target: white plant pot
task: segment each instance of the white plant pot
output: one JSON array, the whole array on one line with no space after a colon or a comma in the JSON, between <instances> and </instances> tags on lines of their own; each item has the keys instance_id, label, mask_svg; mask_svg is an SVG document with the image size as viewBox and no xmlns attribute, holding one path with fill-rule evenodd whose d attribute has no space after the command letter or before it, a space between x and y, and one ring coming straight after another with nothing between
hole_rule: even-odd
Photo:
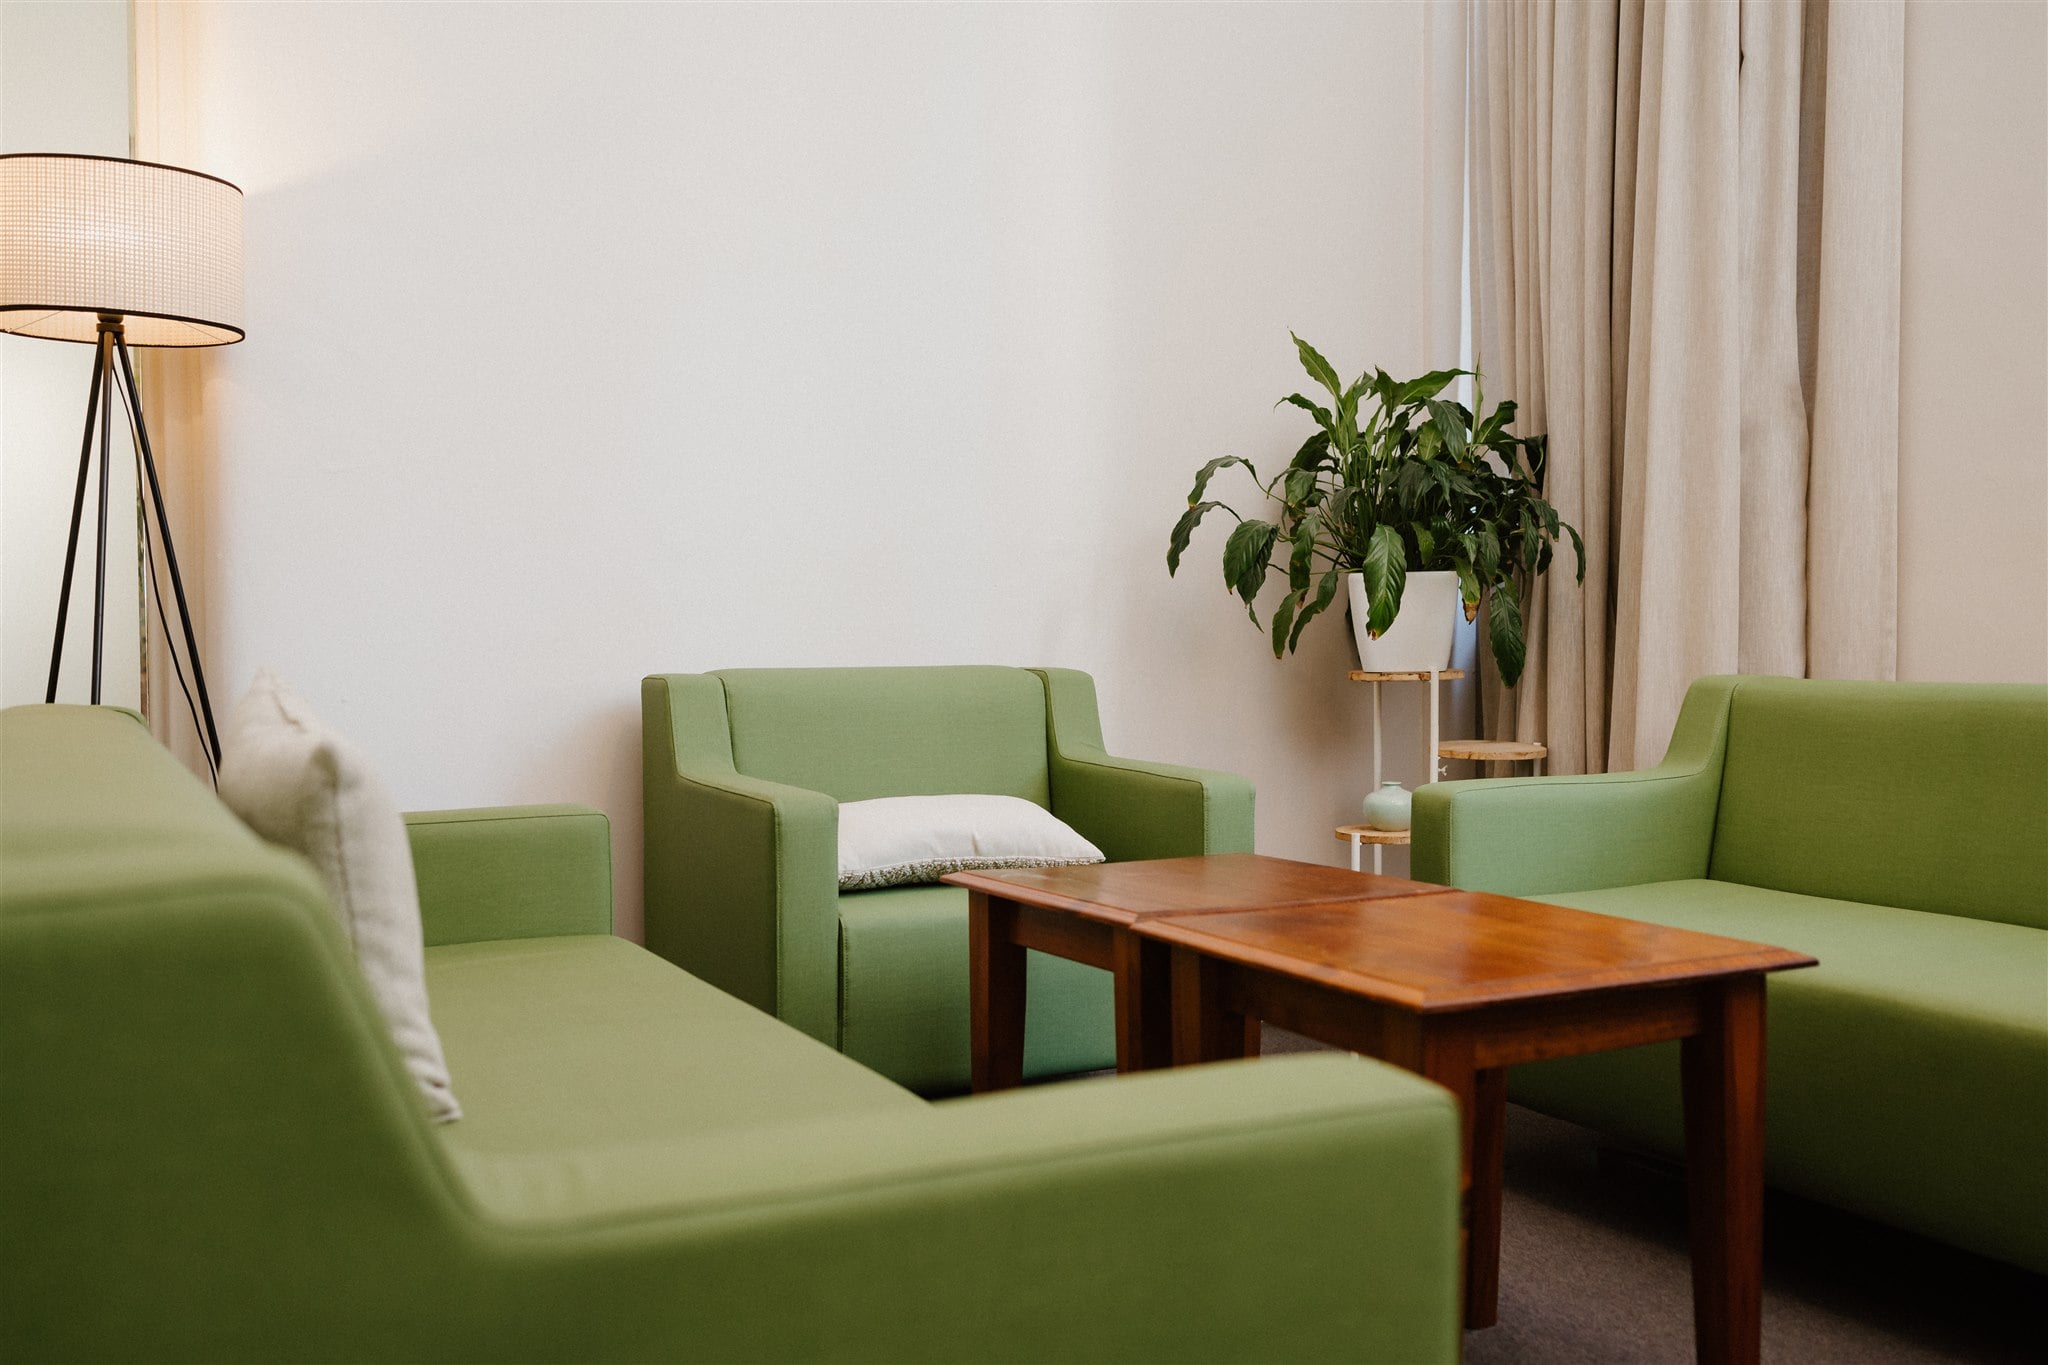
<instances>
[{"instance_id":1,"label":"white plant pot","mask_svg":"<svg viewBox=\"0 0 2048 1365\"><path fill-rule=\"evenodd\" d=\"M1369 614L1362 574L1347 574L1347 588L1360 668L1368 672L1425 672L1449 669L1452 660L1457 622L1462 614L1458 575L1453 571L1409 572L1396 618L1377 640L1367 636Z\"/></svg>"}]
</instances>

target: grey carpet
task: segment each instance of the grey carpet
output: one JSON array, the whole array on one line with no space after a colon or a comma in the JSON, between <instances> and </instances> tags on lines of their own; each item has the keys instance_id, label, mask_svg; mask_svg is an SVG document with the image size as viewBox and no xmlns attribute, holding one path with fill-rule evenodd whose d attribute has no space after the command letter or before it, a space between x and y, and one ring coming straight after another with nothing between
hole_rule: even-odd
<instances>
[{"instance_id":1,"label":"grey carpet","mask_svg":"<svg viewBox=\"0 0 2048 1365\"><path fill-rule=\"evenodd\" d=\"M1674 1164L1615 1152L1587 1130L1511 1105L1508 1120L1499 1323L1466 1336L1467 1365L1661 1365L1692 1360L1690 1275L1682 1171ZM1773 1193L1766 1212L1764 1359L1782 1365L1966 1362L1993 1364L2048 1361L2048 1280L1808 1202ZM1308 1040L1269 1027L1263 1047L1267 1053L1316 1049Z\"/></svg>"}]
</instances>

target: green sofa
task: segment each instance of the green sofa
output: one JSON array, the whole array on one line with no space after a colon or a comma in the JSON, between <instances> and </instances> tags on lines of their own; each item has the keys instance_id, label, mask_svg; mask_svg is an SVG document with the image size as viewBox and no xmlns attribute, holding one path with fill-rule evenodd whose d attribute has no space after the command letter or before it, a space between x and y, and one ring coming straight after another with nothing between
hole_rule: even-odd
<instances>
[{"instance_id":1,"label":"green sofa","mask_svg":"<svg viewBox=\"0 0 2048 1365\"><path fill-rule=\"evenodd\" d=\"M1768 991L1768 1176L1777 1186L1994 1257L2048 1273L2048 687L1834 682L1715 676L1690 689L1663 764L1646 772L1438 784L1416 793L1414 876L1794 948L1817 957L1820 966L1773 978ZM1517 1101L1671 1153L1682 1150L1675 1044L1518 1067L1509 1085Z\"/></svg>"},{"instance_id":2,"label":"green sofa","mask_svg":"<svg viewBox=\"0 0 2048 1365\"><path fill-rule=\"evenodd\" d=\"M837 882L837 804L878 797L962 793L1011 794L1043 805L1117 861L1252 850L1254 793L1241 777L1112 757L1104 749L1092 680L1079 671L976 667L744 670L646 677L642 685L646 943L653 951L903 1084L930 1095L964 1090L969 1080L966 892L944 885L839 893ZM1114 1066L1113 996L1107 972L1033 952L1029 957L1025 1075L1055 1075Z\"/></svg>"},{"instance_id":3,"label":"green sofa","mask_svg":"<svg viewBox=\"0 0 2048 1365\"><path fill-rule=\"evenodd\" d=\"M632 944L611 936L608 828L602 814L568 806L410 816L424 916L430 997L465 1118L431 1125L308 864L255 839L126 712L62 705L0 711L0 1358L8 1361L1305 1360L1452 1361L1457 1353L1456 1117L1446 1093L1393 1069L1337 1055L1228 1064L931 1104Z\"/></svg>"}]
</instances>

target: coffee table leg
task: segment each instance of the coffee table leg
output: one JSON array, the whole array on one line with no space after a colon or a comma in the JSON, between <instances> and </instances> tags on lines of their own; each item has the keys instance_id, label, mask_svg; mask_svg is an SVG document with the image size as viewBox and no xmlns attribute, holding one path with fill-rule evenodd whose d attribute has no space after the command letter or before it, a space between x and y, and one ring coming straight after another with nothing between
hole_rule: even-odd
<instances>
[{"instance_id":1,"label":"coffee table leg","mask_svg":"<svg viewBox=\"0 0 2048 1365\"><path fill-rule=\"evenodd\" d=\"M1201 954L1175 946L1171 952L1173 1062L1180 1065L1257 1056L1257 1022L1227 1007L1220 989L1221 965Z\"/></svg>"},{"instance_id":2,"label":"coffee table leg","mask_svg":"<svg viewBox=\"0 0 2048 1365\"><path fill-rule=\"evenodd\" d=\"M1470 1187L1468 1192L1465 1321L1469 1328L1492 1327L1498 1319L1498 1298L1507 1070L1496 1068L1475 1072L1471 1102L1472 1121L1469 1154Z\"/></svg>"},{"instance_id":3,"label":"coffee table leg","mask_svg":"<svg viewBox=\"0 0 2048 1365\"><path fill-rule=\"evenodd\" d=\"M1019 1087L1022 1083L1025 1024L1026 951L1015 942L1015 904L980 892L971 892L969 913L970 967L971 1088L977 1093Z\"/></svg>"},{"instance_id":4,"label":"coffee table leg","mask_svg":"<svg viewBox=\"0 0 2048 1365\"><path fill-rule=\"evenodd\" d=\"M1428 1078L1450 1091L1457 1103L1461 1127L1461 1256L1463 1268L1464 1326L1475 1329L1492 1326L1497 1319L1499 1235L1504 1146L1505 1070L1475 1068L1471 1038L1451 1025L1429 1025L1416 1015L1402 1016L1383 1040L1382 1059Z\"/></svg>"},{"instance_id":5,"label":"coffee table leg","mask_svg":"<svg viewBox=\"0 0 2048 1365\"><path fill-rule=\"evenodd\" d=\"M1705 995L1701 1032L1682 1041L1682 1069L1687 1141L1697 1359L1704 1365L1754 1365L1760 1358L1764 1144L1765 995L1762 974L1727 979Z\"/></svg>"},{"instance_id":6,"label":"coffee table leg","mask_svg":"<svg viewBox=\"0 0 2048 1365\"><path fill-rule=\"evenodd\" d=\"M1127 1072L1162 1068L1172 1065L1171 964L1166 946L1119 929L1114 939L1115 1016L1118 1072Z\"/></svg>"}]
</instances>

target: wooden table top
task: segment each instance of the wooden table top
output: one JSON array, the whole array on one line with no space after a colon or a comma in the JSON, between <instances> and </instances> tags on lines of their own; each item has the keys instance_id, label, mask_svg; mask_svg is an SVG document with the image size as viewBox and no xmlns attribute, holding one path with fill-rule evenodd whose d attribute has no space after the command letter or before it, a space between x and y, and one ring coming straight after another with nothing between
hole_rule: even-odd
<instances>
[{"instance_id":1,"label":"wooden table top","mask_svg":"<svg viewBox=\"0 0 2048 1365\"><path fill-rule=\"evenodd\" d=\"M1253 854L1225 854L1181 858L946 874L941 881L1035 907L1065 911L1094 920L1125 926L1156 916L1260 910L1316 902L1360 903L1380 898L1417 896L1446 889L1432 884Z\"/></svg>"},{"instance_id":2,"label":"wooden table top","mask_svg":"<svg viewBox=\"0 0 2048 1365\"><path fill-rule=\"evenodd\" d=\"M1144 936L1221 959L1308 979L1341 991L1423 1013L1469 1009L1509 1002L1815 965L1817 959L1791 950L1498 895L1448 890L1393 898L1277 907L1250 913L1212 913L1194 917L1150 916L1133 927Z\"/></svg>"}]
</instances>

